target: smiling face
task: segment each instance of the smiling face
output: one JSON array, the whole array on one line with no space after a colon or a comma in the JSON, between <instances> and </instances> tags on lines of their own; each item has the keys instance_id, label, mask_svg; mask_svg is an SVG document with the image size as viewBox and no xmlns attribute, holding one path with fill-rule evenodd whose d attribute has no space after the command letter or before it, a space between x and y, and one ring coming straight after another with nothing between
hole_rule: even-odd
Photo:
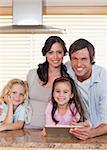
<instances>
[{"instance_id":1,"label":"smiling face","mask_svg":"<svg viewBox=\"0 0 107 150\"><path fill-rule=\"evenodd\" d=\"M63 82L59 82L55 84L55 86L53 94L54 100L58 103L58 107L60 104L60 106L65 105L67 105L71 97L72 98L73 97L73 93L71 93L71 86L69 82L67 81Z\"/></svg>"},{"instance_id":2,"label":"smiling face","mask_svg":"<svg viewBox=\"0 0 107 150\"><path fill-rule=\"evenodd\" d=\"M71 56L71 64L74 71L76 75L78 80L82 82L83 81L87 79L91 76L92 70L92 66L88 50L87 48L84 48L82 49L72 53Z\"/></svg>"},{"instance_id":3,"label":"smiling face","mask_svg":"<svg viewBox=\"0 0 107 150\"><path fill-rule=\"evenodd\" d=\"M56 68L60 66L63 60L64 55L64 51L61 44L57 42L53 44L50 50L46 53L46 57L49 64L49 68L50 67Z\"/></svg>"},{"instance_id":4,"label":"smiling face","mask_svg":"<svg viewBox=\"0 0 107 150\"><path fill-rule=\"evenodd\" d=\"M11 99L13 103L13 105L17 107L18 105L24 102L25 89L22 85L18 84L14 84L12 87L10 94Z\"/></svg>"}]
</instances>

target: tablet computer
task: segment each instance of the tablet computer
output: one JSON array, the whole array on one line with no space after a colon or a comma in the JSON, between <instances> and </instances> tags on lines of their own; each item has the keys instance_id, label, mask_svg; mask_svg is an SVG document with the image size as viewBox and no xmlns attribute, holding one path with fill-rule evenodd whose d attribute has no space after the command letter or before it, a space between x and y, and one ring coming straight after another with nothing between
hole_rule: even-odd
<instances>
[{"instance_id":1,"label":"tablet computer","mask_svg":"<svg viewBox=\"0 0 107 150\"><path fill-rule=\"evenodd\" d=\"M62 138L60 137L65 138L71 138L72 134L70 133L69 132L70 128L78 128L79 127L79 128L83 126L74 126L72 125L73 126L66 125L62 125L54 126L46 125L45 127L47 136L50 137L57 137Z\"/></svg>"}]
</instances>

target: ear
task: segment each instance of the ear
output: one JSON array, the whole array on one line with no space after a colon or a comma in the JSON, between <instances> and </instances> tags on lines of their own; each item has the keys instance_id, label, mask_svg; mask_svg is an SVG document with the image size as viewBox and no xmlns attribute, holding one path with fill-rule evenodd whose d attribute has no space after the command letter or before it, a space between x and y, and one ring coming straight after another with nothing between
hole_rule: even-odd
<instances>
[{"instance_id":1,"label":"ear","mask_svg":"<svg viewBox=\"0 0 107 150\"><path fill-rule=\"evenodd\" d=\"M91 62L91 64L94 64L95 63L94 58L95 60L95 56L93 56L93 58Z\"/></svg>"},{"instance_id":2,"label":"ear","mask_svg":"<svg viewBox=\"0 0 107 150\"><path fill-rule=\"evenodd\" d=\"M74 93L72 93L70 98L73 98L74 97Z\"/></svg>"}]
</instances>

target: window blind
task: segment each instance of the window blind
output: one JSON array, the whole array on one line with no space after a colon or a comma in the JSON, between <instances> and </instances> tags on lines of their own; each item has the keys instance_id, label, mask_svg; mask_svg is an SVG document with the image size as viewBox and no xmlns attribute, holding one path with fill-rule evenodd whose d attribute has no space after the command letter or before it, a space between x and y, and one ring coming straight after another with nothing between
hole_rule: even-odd
<instances>
[{"instance_id":1,"label":"window blind","mask_svg":"<svg viewBox=\"0 0 107 150\"><path fill-rule=\"evenodd\" d=\"M49 36L53 35L55 34L0 34L0 91L9 80L15 78L19 78L25 80L26 78L27 72L32 68L37 68L38 64L43 62L45 58L42 56L41 51L45 41ZM106 68L107 68L107 19L107 15L48 15L44 15L43 18L43 24L67 30L62 34L56 34L59 36L64 40L68 49L71 43L80 38L85 38L91 42L95 47L96 52L96 56L95 58L96 64L98 64ZM0 26L12 25L12 16L1 16L0 19ZM64 59L64 63L65 62L70 59L67 55Z\"/></svg>"}]
</instances>

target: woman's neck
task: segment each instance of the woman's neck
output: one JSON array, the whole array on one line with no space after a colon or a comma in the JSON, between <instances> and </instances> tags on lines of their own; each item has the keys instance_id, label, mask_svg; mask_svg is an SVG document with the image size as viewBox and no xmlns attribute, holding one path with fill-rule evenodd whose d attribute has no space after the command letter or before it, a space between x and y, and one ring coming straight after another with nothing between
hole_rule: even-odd
<instances>
[{"instance_id":1,"label":"woman's neck","mask_svg":"<svg viewBox=\"0 0 107 150\"><path fill-rule=\"evenodd\" d=\"M59 68L55 68L49 67L49 75L55 75L60 74L60 68L58 67Z\"/></svg>"}]
</instances>

